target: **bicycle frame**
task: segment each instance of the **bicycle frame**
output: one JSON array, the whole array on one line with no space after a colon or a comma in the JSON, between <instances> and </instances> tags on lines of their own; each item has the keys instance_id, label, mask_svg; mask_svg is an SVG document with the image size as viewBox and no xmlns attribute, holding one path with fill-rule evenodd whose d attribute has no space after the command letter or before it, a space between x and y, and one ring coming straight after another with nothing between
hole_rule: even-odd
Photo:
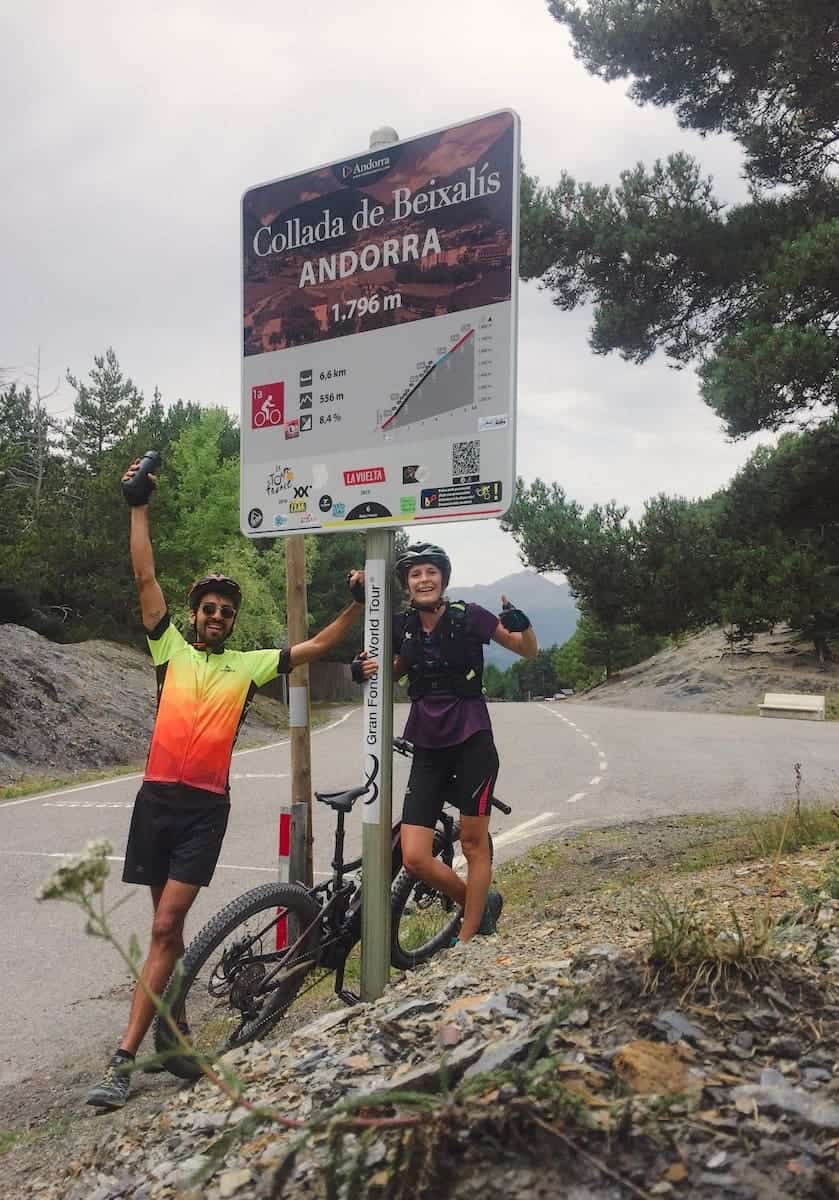
<instances>
[{"instance_id":1,"label":"bicycle frame","mask_svg":"<svg viewBox=\"0 0 839 1200\"><path fill-rule=\"evenodd\" d=\"M261 982L256 994L261 995L271 991L279 973L293 971L295 954L303 947L315 925L320 924L320 942L317 964L336 973L334 992L347 1004L357 1003L360 997L344 987L344 976L347 958L361 937L362 899L360 880L345 881L345 876L360 871L362 866L361 857L344 863L343 855L345 812L337 811L331 878L306 891L319 905L320 911L315 921L299 932L293 944L276 953L278 961ZM402 869L401 820L392 826L391 853L391 883ZM435 829L435 842L438 837L452 846L455 821L453 817L444 812L439 819L443 829ZM258 938L264 931L253 937Z\"/></svg>"},{"instance_id":2,"label":"bicycle frame","mask_svg":"<svg viewBox=\"0 0 839 1200\"><path fill-rule=\"evenodd\" d=\"M295 967L295 956L306 944L313 929L318 925L320 930L316 964L336 972L334 992L347 1004L357 1003L360 997L343 987L347 958L361 938L362 912L362 893L359 878L347 882L344 876L357 874L362 868L362 857L346 862L343 857L346 816L355 801L365 793L364 787L345 793L336 793L327 798L317 793L318 799L327 803L337 812L331 875L328 880L304 891L318 904L319 914L305 929L299 931L293 944L266 956L274 965L261 981L254 995L264 995L275 990L278 975L292 973ZM434 832L434 847L454 845L455 819L443 809ZM391 884L395 880L403 865L401 846L401 820L392 825L391 850ZM402 738L394 738L393 749L407 758L411 756L413 747ZM493 796L492 805L508 815L511 808ZM251 940L251 945L261 938L276 921L278 916L263 930L258 931ZM299 960L299 969L308 969L312 956L307 953ZM348 807L338 807L339 797L342 804L348 799Z\"/></svg>"}]
</instances>

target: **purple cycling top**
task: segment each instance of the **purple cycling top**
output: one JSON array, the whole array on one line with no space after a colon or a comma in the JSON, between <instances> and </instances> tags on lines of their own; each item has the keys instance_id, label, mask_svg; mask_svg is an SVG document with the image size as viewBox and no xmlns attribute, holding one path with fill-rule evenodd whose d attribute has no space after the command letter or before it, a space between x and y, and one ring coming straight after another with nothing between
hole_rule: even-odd
<instances>
[{"instance_id":1,"label":"purple cycling top","mask_svg":"<svg viewBox=\"0 0 839 1200\"><path fill-rule=\"evenodd\" d=\"M482 697L469 698L437 693L412 701L403 736L417 746L431 749L459 745L481 730L492 730L486 703ZM477 604L467 604L465 611L465 636L483 644L488 644L498 625L498 617ZM426 662L432 663L439 657L431 635L422 633L423 650ZM399 653L401 626L395 620L393 645L394 655Z\"/></svg>"}]
</instances>

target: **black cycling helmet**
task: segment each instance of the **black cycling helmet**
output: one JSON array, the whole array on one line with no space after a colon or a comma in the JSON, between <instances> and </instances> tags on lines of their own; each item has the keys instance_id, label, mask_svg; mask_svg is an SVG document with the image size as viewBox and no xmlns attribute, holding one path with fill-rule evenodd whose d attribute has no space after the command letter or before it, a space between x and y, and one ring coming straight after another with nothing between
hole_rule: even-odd
<instances>
[{"instance_id":1,"label":"black cycling helmet","mask_svg":"<svg viewBox=\"0 0 839 1200\"><path fill-rule=\"evenodd\" d=\"M451 572L451 562L446 552L439 546L429 543L416 543L409 546L398 556L395 567L396 573L403 587L406 587L408 572L412 566L424 563L429 563L440 569L443 579L443 588L447 588Z\"/></svg>"},{"instance_id":2,"label":"black cycling helmet","mask_svg":"<svg viewBox=\"0 0 839 1200\"><path fill-rule=\"evenodd\" d=\"M241 588L233 579L217 573L213 573L196 580L189 590L187 597L188 606L193 612L197 612L201 599L208 593L213 592L228 596L237 610L241 607L242 597Z\"/></svg>"}]
</instances>

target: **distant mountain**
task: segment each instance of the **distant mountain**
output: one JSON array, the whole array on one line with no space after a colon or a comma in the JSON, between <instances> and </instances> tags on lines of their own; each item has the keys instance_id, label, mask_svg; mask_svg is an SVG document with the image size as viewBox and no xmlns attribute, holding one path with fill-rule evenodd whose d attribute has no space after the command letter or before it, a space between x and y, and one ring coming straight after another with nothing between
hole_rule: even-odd
<instances>
[{"instance_id":1,"label":"distant mountain","mask_svg":"<svg viewBox=\"0 0 839 1200\"><path fill-rule=\"evenodd\" d=\"M546 648L554 644L561 645L574 634L578 613L574 599L570 596L567 584L556 585L534 571L525 570L504 577L490 584L459 588L456 583L450 586L448 594L453 599L479 604L493 612L499 612L502 592L513 603L527 613L534 627L541 648ZM490 643L485 652L485 660L504 670L515 661L515 656L495 643Z\"/></svg>"}]
</instances>

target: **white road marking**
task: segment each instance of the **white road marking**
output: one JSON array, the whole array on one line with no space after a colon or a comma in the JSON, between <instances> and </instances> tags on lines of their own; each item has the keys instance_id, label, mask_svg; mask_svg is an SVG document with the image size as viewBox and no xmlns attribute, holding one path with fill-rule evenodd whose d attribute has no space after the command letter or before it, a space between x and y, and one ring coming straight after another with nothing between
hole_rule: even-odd
<instances>
[{"instance_id":1,"label":"white road marking","mask_svg":"<svg viewBox=\"0 0 839 1200\"><path fill-rule=\"evenodd\" d=\"M599 784L601 781L601 776L594 776L589 782L589 786L593 786Z\"/></svg>"},{"instance_id":2,"label":"white road marking","mask_svg":"<svg viewBox=\"0 0 839 1200\"><path fill-rule=\"evenodd\" d=\"M587 793L584 792L579 792L568 798L567 803L575 803L579 800L583 799Z\"/></svg>"},{"instance_id":3,"label":"white road marking","mask_svg":"<svg viewBox=\"0 0 839 1200\"><path fill-rule=\"evenodd\" d=\"M274 779L278 779L289 778L289 773L237 773L230 776L231 780L235 780Z\"/></svg>"},{"instance_id":4,"label":"white road marking","mask_svg":"<svg viewBox=\"0 0 839 1200\"><path fill-rule=\"evenodd\" d=\"M570 721L556 712L545 704L539 705L554 716L566 722L570 727L574 729L592 746L598 748L598 753L599 759L598 768L602 774L606 772L608 768L608 763L604 755L604 751L599 748L599 743L578 727L575 723ZM601 782L601 777L596 777L590 781L590 786ZM573 799L568 801L569 803L580 797L581 793Z\"/></svg>"},{"instance_id":5,"label":"white road marking","mask_svg":"<svg viewBox=\"0 0 839 1200\"><path fill-rule=\"evenodd\" d=\"M140 774L119 775L97 782L65 788L8 801L0 801L0 811L16 806L107 786L116 782L142 779L144 775ZM272 749L289 744L290 739L285 739L270 744L234 752L234 758ZM312 731L312 736L319 735L338 727L358 711L353 709L337 720L327 725Z\"/></svg>"},{"instance_id":6,"label":"white road marking","mask_svg":"<svg viewBox=\"0 0 839 1200\"><path fill-rule=\"evenodd\" d=\"M76 786L55 791L8 801L0 801L0 811L23 804L71 794L111 785L112 783L120 781L128 781L142 779L142 774L115 776L111 778L94 783Z\"/></svg>"},{"instance_id":7,"label":"white road marking","mask_svg":"<svg viewBox=\"0 0 839 1200\"><path fill-rule=\"evenodd\" d=\"M16 851L10 850L0 850L0 855L7 857L21 856L26 857L41 857L63 859L75 858L76 854L68 852L46 852L23 850ZM216 870L232 870L276 874L277 866L267 867L250 865L246 866L235 864L218 863ZM106 856L106 861L117 863L124 863L124 856ZM314 871L315 877L329 878L332 872Z\"/></svg>"},{"instance_id":8,"label":"white road marking","mask_svg":"<svg viewBox=\"0 0 839 1200\"><path fill-rule=\"evenodd\" d=\"M557 814L550 812L546 812L501 833L494 838L495 844L501 844L514 839L520 834L536 825L543 823L554 818Z\"/></svg>"},{"instance_id":9,"label":"white road marking","mask_svg":"<svg viewBox=\"0 0 839 1200\"><path fill-rule=\"evenodd\" d=\"M107 808L126 809L133 809L133 802L105 802L83 801L45 801L43 807L68 808L103 809Z\"/></svg>"}]
</instances>

